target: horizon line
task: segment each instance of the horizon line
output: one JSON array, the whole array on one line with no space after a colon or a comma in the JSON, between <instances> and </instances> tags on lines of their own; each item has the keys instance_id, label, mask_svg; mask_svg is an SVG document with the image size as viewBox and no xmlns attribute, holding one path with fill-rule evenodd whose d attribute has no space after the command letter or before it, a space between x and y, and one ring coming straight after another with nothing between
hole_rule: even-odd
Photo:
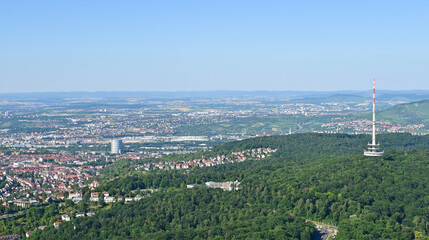
<instances>
[{"instance_id":1,"label":"horizon line","mask_svg":"<svg viewBox=\"0 0 429 240\"><path fill-rule=\"evenodd\" d=\"M332 92L363 92L373 90L372 89L356 90L105 90L87 91L83 90L69 91L51 91L17 92L0 92L0 94L32 94L55 93L124 93L128 92L135 93L186 93L209 92L241 92L246 93L265 92L317 92L321 93ZM408 91L429 92L429 89L407 89L399 90L381 89L376 90L378 91L403 92Z\"/></svg>"}]
</instances>

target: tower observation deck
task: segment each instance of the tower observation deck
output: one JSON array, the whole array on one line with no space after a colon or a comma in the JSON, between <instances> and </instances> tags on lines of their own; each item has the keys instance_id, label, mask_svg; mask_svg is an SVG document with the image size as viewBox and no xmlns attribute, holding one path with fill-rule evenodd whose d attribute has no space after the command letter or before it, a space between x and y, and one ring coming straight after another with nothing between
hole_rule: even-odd
<instances>
[{"instance_id":1,"label":"tower observation deck","mask_svg":"<svg viewBox=\"0 0 429 240\"><path fill-rule=\"evenodd\" d=\"M368 151L364 151L364 155L366 156L373 157L383 156L384 152L385 151L380 151L379 144L376 143L376 131L375 108L375 77L373 80L373 112L372 131L372 143L368 143Z\"/></svg>"}]
</instances>

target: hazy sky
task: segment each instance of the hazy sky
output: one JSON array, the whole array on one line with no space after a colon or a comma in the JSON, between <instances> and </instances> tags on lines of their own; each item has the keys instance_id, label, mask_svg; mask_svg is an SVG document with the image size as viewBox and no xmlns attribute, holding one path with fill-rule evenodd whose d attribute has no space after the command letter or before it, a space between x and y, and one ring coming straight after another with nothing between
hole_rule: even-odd
<instances>
[{"instance_id":1,"label":"hazy sky","mask_svg":"<svg viewBox=\"0 0 429 240\"><path fill-rule=\"evenodd\" d=\"M1 1L0 6L0 92L91 91L256 90L363 90L372 88L372 77L376 78L378 88L395 90L410 89L429 89L429 1L285 1L250 1L159 0L147 1Z\"/></svg>"}]
</instances>

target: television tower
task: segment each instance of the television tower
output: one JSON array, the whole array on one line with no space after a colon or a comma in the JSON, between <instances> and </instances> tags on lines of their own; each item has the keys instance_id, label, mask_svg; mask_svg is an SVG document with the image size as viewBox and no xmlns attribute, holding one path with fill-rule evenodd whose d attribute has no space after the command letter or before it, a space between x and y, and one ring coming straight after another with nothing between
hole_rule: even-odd
<instances>
[{"instance_id":1,"label":"television tower","mask_svg":"<svg viewBox=\"0 0 429 240\"><path fill-rule=\"evenodd\" d=\"M372 131L372 143L368 143L368 151L364 151L364 155L366 156L373 157L383 156L384 152L385 151L380 152L379 149L379 144L376 143L376 136L375 138L376 132L376 128L375 123L376 125L375 114L375 77L373 80L373 112Z\"/></svg>"}]
</instances>

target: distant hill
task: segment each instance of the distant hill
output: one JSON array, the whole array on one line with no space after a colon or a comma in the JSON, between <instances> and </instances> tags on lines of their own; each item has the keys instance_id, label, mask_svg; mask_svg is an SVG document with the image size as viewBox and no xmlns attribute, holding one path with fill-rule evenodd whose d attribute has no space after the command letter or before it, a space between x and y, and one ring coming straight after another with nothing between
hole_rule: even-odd
<instances>
[{"instance_id":1,"label":"distant hill","mask_svg":"<svg viewBox=\"0 0 429 240\"><path fill-rule=\"evenodd\" d=\"M400 91L396 92L392 91L378 91L377 94L377 100L380 101L394 101L411 102L420 101L424 100L429 99L429 94L425 91Z\"/></svg>"},{"instance_id":2,"label":"distant hill","mask_svg":"<svg viewBox=\"0 0 429 240\"><path fill-rule=\"evenodd\" d=\"M427 129L428 128L429 120L429 99L427 100L419 101L415 102L400 104L396 105L380 111L377 111L377 121L389 121L394 123L407 124L411 124L422 123L426 124ZM372 119L372 115L371 111L366 113L360 114L354 116L350 116L350 120L353 119Z\"/></svg>"},{"instance_id":3,"label":"distant hill","mask_svg":"<svg viewBox=\"0 0 429 240\"><path fill-rule=\"evenodd\" d=\"M368 98L360 96L355 95L339 94L338 95L334 95L327 98L326 97L326 102L361 102L368 101Z\"/></svg>"},{"instance_id":4,"label":"distant hill","mask_svg":"<svg viewBox=\"0 0 429 240\"><path fill-rule=\"evenodd\" d=\"M390 108L381 111L378 115L380 120L388 120L397 122L402 123L414 123L429 122L429 100L425 100L416 102L409 103L396 105Z\"/></svg>"},{"instance_id":5,"label":"distant hill","mask_svg":"<svg viewBox=\"0 0 429 240\"><path fill-rule=\"evenodd\" d=\"M355 100L359 100L354 98L358 97L365 101L371 99L372 93L371 89L363 91L300 91L226 91L228 90L220 91L120 91L74 92L35 92L13 93L0 93L0 100L7 100L42 101L62 100L72 98L87 98L104 99L104 100L137 98L146 99L178 99L201 98L263 98L286 99L301 100L309 99L318 100L340 97L351 98ZM377 100L382 101L399 101L408 102L417 101L425 99L429 99L429 90L403 90L399 91L383 90L377 90Z\"/></svg>"},{"instance_id":6,"label":"distant hill","mask_svg":"<svg viewBox=\"0 0 429 240\"><path fill-rule=\"evenodd\" d=\"M289 102L298 103L311 103L315 104L326 103L350 102L363 102L368 101L369 98L357 95L347 94L333 94L335 95L325 96L319 96L315 97L305 96L301 98L295 99L293 99Z\"/></svg>"}]
</instances>

